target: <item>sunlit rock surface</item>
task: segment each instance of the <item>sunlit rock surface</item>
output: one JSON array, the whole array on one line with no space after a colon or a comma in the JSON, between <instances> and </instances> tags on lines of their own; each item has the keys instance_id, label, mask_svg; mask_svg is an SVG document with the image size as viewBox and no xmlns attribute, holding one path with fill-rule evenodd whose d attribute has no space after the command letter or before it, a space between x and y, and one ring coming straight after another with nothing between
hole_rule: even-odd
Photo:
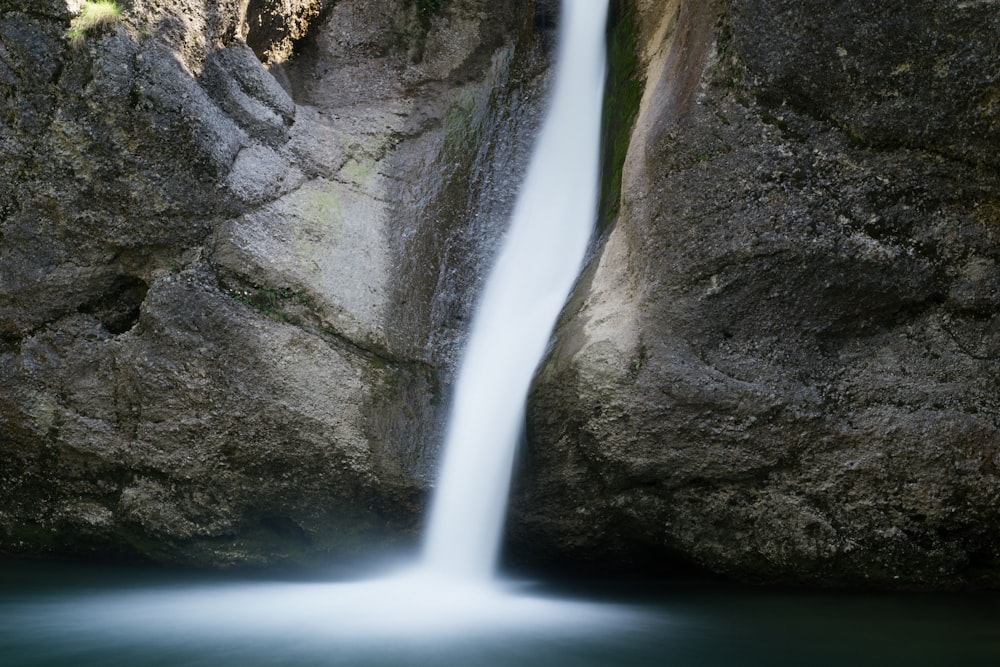
<instances>
[{"instance_id":1,"label":"sunlit rock surface","mask_svg":"<svg viewBox=\"0 0 1000 667\"><path fill-rule=\"evenodd\" d=\"M80 553L210 564L269 563L282 560L335 562L415 541L460 338L479 276L513 200L545 91L549 38L531 3L460 0L442 5L406 0L166 1L127 2L119 25L94 30L77 49L63 36L79 2L3 2L0 22L0 553Z\"/></svg>"},{"instance_id":2,"label":"sunlit rock surface","mask_svg":"<svg viewBox=\"0 0 1000 667\"><path fill-rule=\"evenodd\" d=\"M996 586L1000 581L1000 320L997 140L1000 106L996 105L1000 18L991 2L736 1L634 3L645 88L625 165L620 217L589 263L560 325L530 401L529 434L512 521L511 556L520 561L648 572L695 566L747 580L901 587Z\"/></svg>"}]
</instances>

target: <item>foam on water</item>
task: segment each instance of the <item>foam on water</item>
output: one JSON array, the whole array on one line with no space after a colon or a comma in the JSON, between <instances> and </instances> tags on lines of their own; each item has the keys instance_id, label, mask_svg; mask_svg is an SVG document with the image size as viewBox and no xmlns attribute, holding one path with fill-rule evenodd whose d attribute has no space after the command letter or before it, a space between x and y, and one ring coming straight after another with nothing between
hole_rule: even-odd
<instances>
[{"instance_id":1,"label":"foam on water","mask_svg":"<svg viewBox=\"0 0 1000 667\"><path fill-rule=\"evenodd\" d=\"M142 589L90 595L79 594L20 606L17 622L27 627L57 629L60 634L77 633L82 637L135 641L217 641L236 640L332 644L361 644L388 641L428 642L508 636L553 638L609 633L635 626L642 616L629 608L522 594L508 587L458 581L415 571L374 580L342 583L262 583L218 584L165 589Z\"/></svg>"}]
</instances>

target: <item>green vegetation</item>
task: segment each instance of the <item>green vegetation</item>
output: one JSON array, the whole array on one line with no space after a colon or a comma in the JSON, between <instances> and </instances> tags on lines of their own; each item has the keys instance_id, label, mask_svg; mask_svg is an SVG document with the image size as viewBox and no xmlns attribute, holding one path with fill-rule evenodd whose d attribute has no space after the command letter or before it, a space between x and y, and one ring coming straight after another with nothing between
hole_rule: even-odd
<instances>
[{"instance_id":1,"label":"green vegetation","mask_svg":"<svg viewBox=\"0 0 1000 667\"><path fill-rule=\"evenodd\" d=\"M645 365L648 359L648 353L645 344L641 343L639 344L635 357L632 362L629 374L630 379L634 381Z\"/></svg>"},{"instance_id":2,"label":"green vegetation","mask_svg":"<svg viewBox=\"0 0 1000 667\"><path fill-rule=\"evenodd\" d=\"M100 30L108 29L121 23L122 11L113 0L85 0L82 4L80 13L70 21L70 26L65 35L74 47L81 46L88 35Z\"/></svg>"},{"instance_id":3,"label":"green vegetation","mask_svg":"<svg viewBox=\"0 0 1000 667\"><path fill-rule=\"evenodd\" d=\"M325 190L315 189L303 189L304 200L301 207L301 214L312 220L327 220L332 217L341 217L343 206L337 190L337 184L327 182Z\"/></svg>"},{"instance_id":4,"label":"green vegetation","mask_svg":"<svg viewBox=\"0 0 1000 667\"><path fill-rule=\"evenodd\" d=\"M252 291L229 290L229 294L236 300L258 310L273 320L286 322L292 318L286 310L288 304L297 302L299 304L307 307L311 306L311 298L303 292L285 289L258 288Z\"/></svg>"},{"instance_id":5,"label":"green vegetation","mask_svg":"<svg viewBox=\"0 0 1000 667\"><path fill-rule=\"evenodd\" d=\"M360 187L365 185L374 170L374 161L369 158L360 159L352 158L345 163L340 172L343 177Z\"/></svg>"},{"instance_id":6,"label":"green vegetation","mask_svg":"<svg viewBox=\"0 0 1000 667\"><path fill-rule=\"evenodd\" d=\"M603 231L618 214L621 194L623 165L629 145L630 136L640 105L644 83L639 67L638 48L638 28L635 8L633 2L614 2L608 32L608 76L605 93L602 126L602 144L601 187L598 223L599 231Z\"/></svg>"},{"instance_id":7,"label":"green vegetation","mask_svg":"<svg viewBox=\"0 0 1000 667\"><path fill-rule=\"evenodd\" d=\"M477 88L462 90L444 119L445 136L441 159L446 164L455 164L462 163L465 167L474 159L481 137L490 99L488 90Z\"/></svg>"}]
</instances>

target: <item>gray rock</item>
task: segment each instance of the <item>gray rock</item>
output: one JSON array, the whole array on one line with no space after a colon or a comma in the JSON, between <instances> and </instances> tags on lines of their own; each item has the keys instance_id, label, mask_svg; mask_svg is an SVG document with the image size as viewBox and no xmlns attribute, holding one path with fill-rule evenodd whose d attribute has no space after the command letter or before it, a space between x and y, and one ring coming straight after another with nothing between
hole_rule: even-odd
<instances>
[{"instance_id":1,"label":"gray rock","mask_svg":"<svg viewBox=\"0 0 1000 667\"><path fill-rule=\"evenodd\" d=\"M211 52L201 73L201 83L229 117L233 118L248 133L258 140L275 145L284 144L288 139L288 128L294 120L295 104L286 92L268 72L263 69L252 51L246 45L239 44Z\"/></svg>"},{"instance_id":2,"label":"gray rock","mask_svg":"<svg viewBox=\"0 0 1000 667\"><path fill-rule=\"evenodd\" d=\"M989 138L997 115L982 104L996 69L995 13L983 3L814 3L783 1L686 4L640 8L638 30L645 91L625 165L620 216L579 283L534 387L529 408L529 439L511 519L511 557L536 563L575 562L582 568L656 572L692 566L749 581L916 588L994 586L1000 583L1000 367L996 343L997 175Z\"/></svg>"},{"instance_id":3,"label":"gray rock","mask_svg":"<svg viewBox=\"0 0 1000 667\"><path fill-rule=\"evenodd\" d=\"M434 303L467 313L480 261L500 232L537 116L548 58L530 20L530 5L460 0L415 23L415 4L400 1L344 0L321 16L317 2L235 2L154 1L127 7L120 23L70 48L64 36L70 16L63 10L0 13L0 419L0 554L83 554L214 565L347 561L390 548L412 547L434 462L454 357L465 328L434 312ZM337 41L343 30L379 41L377 51ZM244 36L285 82L280 84L241 40ZM502 170L482 166L491 152L504 155ZM481 212L474 234L464 224L471 211Z\"/></svg>"},{"instance_id":4,"label":"gray rock","mask_svg":"<svg viewBox=\"0 0 1000 667\"><path fill-rule=\"evenodd\" d=\"M994 39L1000 24L995 8L986 2L937 2L933 0L881 2L877 8L855 0L834 0L820 10L796 0L738 1L731 4L733 44L762 102L772 107L785 102L807 113L829 120L851 137L869 145L888 149L899 145L939 151L958 161L986 162L996 167L998 157L992 148L1000 138L996 124L997 69L1000 58Z\"/></svg>"}]
</instances>

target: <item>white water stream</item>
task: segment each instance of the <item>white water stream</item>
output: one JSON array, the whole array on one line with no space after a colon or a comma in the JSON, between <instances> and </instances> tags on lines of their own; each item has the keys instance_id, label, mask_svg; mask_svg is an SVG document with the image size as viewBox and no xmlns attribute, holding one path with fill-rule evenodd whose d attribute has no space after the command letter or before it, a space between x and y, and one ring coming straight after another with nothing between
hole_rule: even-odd
<instances>
[{"instance_id":1,"label":"white water stream","mask_svg":"<svg viewBox=\"0 0 1000 667\"><path fill-rule=\"evenodd\" d=\"M527 595L526 587L494 577L514 453L522 426L524 405L529 385L584 256L595 218L598 186L598 140L604 82L607 0L563 0L554 94L503 247L485 288L457 383L440 480L433 502L422 561L404 572L374 580L339 583L244 583L78 595L20 608L17 621L43 637L48 630L80 637L81 646L112 646L136 641L170 643L226 641L319 644L332 655L346 648L395 641L444 641L513 637L590 637L637 628L640 613L623 607Z\"/></svg>"},{"instance_id":2,"label":"white water stream","mask_svg":"<svg viewBox=\"0 0 1000 667\"><path fill-rule=\"evenodd\" d=\"M24 667L461 667L587 667L613 665L880 665L1000 665L997 602L991 598L912 598L784 595L680 590L672 592L669 611L539 596L494 575L511 467L528 385L576 273L592 228L597 186L597 139L603 75L603 40L606 0L563 0L562 35L554 100L516 208L510 233L484 295L458 384L444 462L421 565L394 576L356 582L220 582L158 575L150 582L109 584L85 570L54 587L36 576L27 583L0 576L0 665Z\"/></svg>"},{"instance_id":3,"label":"white water stream","mask_svg":"<svg viewBox=\"0 0 1000 667\"><path fill-rule=\"evenodd\" d=\"M469 340L457 382L441 468L426 535L424 566L454 576L482 579L491 577L495 566L507 502L511 469L523 422L524 405L532 378L548 342L556 320L579 271L594 225L597 205L600 124L605 74L606 0L563 0L554 94L516 204L510 227L475 314Z\"/></svg>"}]
</instances>

